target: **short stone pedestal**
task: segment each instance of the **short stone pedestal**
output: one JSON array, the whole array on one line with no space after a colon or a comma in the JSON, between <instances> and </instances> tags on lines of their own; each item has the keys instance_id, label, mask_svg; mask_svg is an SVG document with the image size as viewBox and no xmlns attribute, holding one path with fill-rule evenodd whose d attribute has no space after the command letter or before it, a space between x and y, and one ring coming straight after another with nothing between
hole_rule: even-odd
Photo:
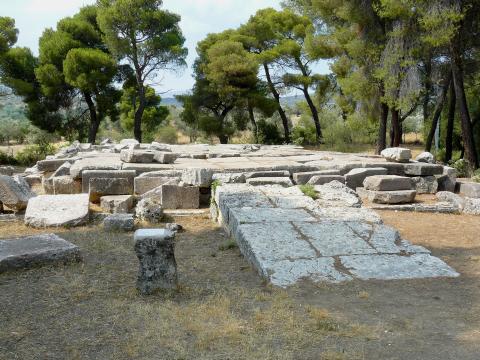
<instances>
[{"instance_id":1,"label":"short stone pedestal","mask_svg":"<svg viewBox=\"0 0 480 360\"><path fill-rule=\"evenodd\" d=\"M163 229L144 229L136 231L134 237L135 247L135 251L140 263L137 282L137 288L141 294L149 295L158 290L164 290L175 289L177 285L177 267L174 252L175 242L174 244L175 233L169 230Z\"/></svg>"}]
</instances>

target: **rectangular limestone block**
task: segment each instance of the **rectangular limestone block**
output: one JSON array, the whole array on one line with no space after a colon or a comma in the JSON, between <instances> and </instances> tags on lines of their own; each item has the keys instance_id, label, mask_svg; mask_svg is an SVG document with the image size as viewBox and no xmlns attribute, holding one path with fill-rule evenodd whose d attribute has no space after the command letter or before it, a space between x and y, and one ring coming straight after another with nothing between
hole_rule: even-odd
<instances>
[{"instance_id":1,"label":"rectangular limestone block","mask_svg":"<svg viewBox=\"0 0 480 360\"><path fill-rule=\"evenodd\" d=\"M7 271L32 268L36 266L49 265L78 261L81 260L80 249L76 246L53 234L44 234L42 235L37 235L0 241L0 273Z\"/></svg>"},{"instance_id":2,"label":"rectangular limestone block","mask_svg":"<svg viewBox=\"0 0 480 360\"><path fill-rule=\"evenodd\" d=\"M188 187L183 187L175 185L162 185L161 188L161 200L162 208L167 209L198 209L200 205L200 194L199 187L194 186Z\"/></svg>"},{"instance_id":3,"label":"rectangular limestone block","mask_svg":"<svg viewBox=\"0 0 480 360\"><path fill-rule=\"evenodd\" d=\"M355 190L357 187L362 187L365 179L370 176L381 175L387 175L388 171L386 168L378 167L380 168L359 168L353 169L345 175L346 181L346 185L350 188Z\"/></svg>"},{"instance_id":4,"label":"rectangular limestone block","mask_svg":"<svg viewBox=\"0 0 480 360\"><path fill-rule=\"evenodd\" d=\"M315 175L309 180L307 184L310 185L316 186L317 185L322 185L327 184L334 181L337 181L343 184L345 184L345 177L340 175Z\"/></svg>"},{"instance_id":5,"label":"rectangular limestone block","mask_svg":"<svg viewBox=\"0 0 480 360\"><path fill-rule=\"evenodd\" d=\"M122 150L120 154L120 158L123 162L128 163L152 163L154 160L154 156L155 156L154 152L145 150L139 150L129 149L127 150Z\"/></svg>"},{"instance_id":6,"label":"rectangular limestone block","mask_svg":"<svg viewBox=\"0 0 480 360\"><path fill-rule=\"evenodd\" d=\"M133 179L129 178L90 178L89 183L89 189L90 201L95 202L99 202L102 196L111 195L133 195Z\"/></svg>"},{"instance_id":7,"label":"rectangular limestone block","mask_svg":"<svg viewBox=\"0 0 480 360\"><path fill-rule=\"evenodd\" d=\"M169 152L155 151L154 154L154 161L161 164L173 164L179 157L179 155L175 153Z\"/></svg>"},{"instance_id":8,"label":"rectangular limestone block","mask_svg":"<svg viewBox=\"0 0 480 360\"><path fill-rule=\"evenodd\" d=\"M72 178L71 176L61 176L52 178L53 182L53 189L55 195L62 194L78 194L82 192L81 182Z\"/></svg>"},{"instance_id":9,"label":"rectangular limestone block","mask_svg":"<svg viewBox=\"0 0 480 360\"><path fill-rule=\"evenodd\" d=\"M37 166L39 171L44 172L54 172L63 165L66 161L65 159L51 159L47 160L42 160L37 162Z\"/></svg>"},{"instance_id":10,"label":"rectangular limestone block","mask_svg":"<svg viewBox=\"0 0 480 360\"><path fill-rule=\"evenodd\" d=\"M112 195L110 196L105 196L101 197L100 202L102 210L108 213L119 214L126 214L131 212L133 208L134 204L134 197L131 195Z\"/></svg>"},{"instance_id":11,"label":"rectangular limestone block","mask_svg":"<svg viewBox=\"0 0 480 360\"><path fill-rule=\"evenodd\" d=\"M293 179L296 185L304 185L308 183L312 177L317 176L321 176L328 175L332 176L336 175L340 175L340 171L338 170L326 170L322 171L317 171L311 172L297 173L293 174Z\"/></svg>"},{"instance_id":12,"label":"rectangular limestone block","mask_svg":"<svg viewBox=\"0 0 480 360\"><path fill-rule=\"evenodd\" d=\"M377 191L367 190L363 188L358 188L357 191L360 195L360 196L368 198L369 201L376 204L404 204L413 203L417 194L416 190L387 191Z\"/></svg>"},{"instance_id":13,"label":"rectangular limestone block","mask_svg":"<svg viewBox=\"0 0 480 360\"><path fill-rule=\"evenodd\" d=\"M142 195L156 188L172 181L173 177L138 177L134 179L134 191L135 195Z\"/></svg>"},{"instance_id":14,"label":"rectangular limestone block","mask_svg":"<svg viewBox=\"0 0 480 360\"><path fill-rule=\"evenodd\" d=\"M387 191L408 190L412 190L413 186L411 178L392 175L378 175L374 176L370 176L365 179L363 184L366 190L379 191Z\"/></svg>"},{"instance_id":15,"label":"rectangular limestone block","mask_svg":"<svg viewBox=\"0 0 480 360\"><path fill-rule=\"evenodd\" d=\"M417 162L419 163L410 163L404 165L405 173L408 176L427 176L442 175L444 170L442 165L423 163Z\"/></svg>"},{"instance_id":16,"label":"rectangular limestone block","mask_svg":"<svg viewBox=\"0 0 480 360\"><path fill-rule=\"evenodd\" d=\"M90 178L125 178L130 180L133 188L133 180L136 175L136 170L87 170L82 172L82 193L89 193L89 184Z\"/></svg>"},{"instance_id":17,"label":"rectangular limestone block","mask_svg":"<svg viewBox=\"0 0 480 360\"><path fill-rule=\"evenodd\" d=\"M459 182L459 192L466 196L466 197L473 198L480 198L480 183Z\"/></svg>"}]
</instances>

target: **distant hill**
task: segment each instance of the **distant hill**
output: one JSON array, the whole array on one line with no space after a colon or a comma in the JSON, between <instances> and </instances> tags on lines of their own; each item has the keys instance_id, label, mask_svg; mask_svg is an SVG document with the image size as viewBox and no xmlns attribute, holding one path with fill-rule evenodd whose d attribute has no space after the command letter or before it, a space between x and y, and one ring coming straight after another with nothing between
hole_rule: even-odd
<instances>
[{"instance_id":1,"label":"distant hill","mask_svg":"<svg viewBox=\"0 0 480 360\"><path fill-rule=\"evenodd\" d=\"M0 96L0 121L14 121L19 122L27 120L25 114L25 105L21 99L21 98L14 96Z\"/></svg>"}]
</instances>

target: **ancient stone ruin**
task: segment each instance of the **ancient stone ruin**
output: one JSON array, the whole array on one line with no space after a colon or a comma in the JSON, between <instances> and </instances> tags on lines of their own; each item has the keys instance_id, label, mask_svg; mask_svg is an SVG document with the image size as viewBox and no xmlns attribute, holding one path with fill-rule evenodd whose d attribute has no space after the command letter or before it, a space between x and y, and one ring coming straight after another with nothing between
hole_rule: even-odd
<instances>
[{"instance_id":1,"label":"ancient stone ruin","mask_svg":"<svg viewBox=\"0 0 480 360\"><path fill-rule=\"evenodd\" d=\"M6 219L23 217L25 224L36 228L81 226L100 219L106 231L131 231L146 226L161 226L166 211L174 210L183 211L210 207L211 216L234 238L245 257L261 275L275 285L288 286L304 279L315 281L339 282L357 279L402 279L458 276L454 269L432 255L428 249L412 245L395 230L384 225L375 210L382 209L413 211L480 214L480 184L457 181L455 170L435 163L432 155L425 153L413 161L410 150L398 148L384 150L382 156L313 151L297 146L232 145L192 145L140 144L134 140L124 140L117 144L107 140L100 145L74 143L21 174L15 174L5 167L0 178L0 202ZM137 254L152 251L148 257L139 256L141 267L139 285L141 292L148 293L152 289L170 287L177 281L173 270L174 257L168 242L173 238L162 230L158 234L153 232L137 233L135 237ZM425 194L438 196L427 203L421 200ZM172 223L172 232L166 230L170 235L182 228ZM169 248L166 253L156 249Z\"/></svg>"}]
</instances>

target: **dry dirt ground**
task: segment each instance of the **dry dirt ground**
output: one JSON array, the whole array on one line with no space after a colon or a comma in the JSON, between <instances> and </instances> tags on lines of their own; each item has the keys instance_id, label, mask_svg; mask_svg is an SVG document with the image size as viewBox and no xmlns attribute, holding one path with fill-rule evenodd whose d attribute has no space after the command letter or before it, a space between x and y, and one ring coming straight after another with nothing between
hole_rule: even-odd
<instances>
[{"instance_id":1,"label":"dry dirt ground","mask_svg":"<svg viewBox=\"0 0 480 360\"><path fill-rule=\"evenodd\" d=\"M61 231L61 236L81 247L84 255L84 263L52 268L43 268L0 275L0 359L222 359L407 359L436 360L447 359L478 360L480 356L480 219L475 217L384 212L385 222L397 227L406 239L429 248L461 273L461 278L406 281L358 281L337 285L303 283L287 290L273 288L263 283L222 230L214 226L207 216L175 219L187 229L177 236L176 255L179 269L180 285L178 292L160 293L150 297L141 297L134 288L137 266L137 260L133 251L132 234L109 234L94 226ZM0 223L0 238L35 233L18 223Z\"/></svg>"}]
</instances>

